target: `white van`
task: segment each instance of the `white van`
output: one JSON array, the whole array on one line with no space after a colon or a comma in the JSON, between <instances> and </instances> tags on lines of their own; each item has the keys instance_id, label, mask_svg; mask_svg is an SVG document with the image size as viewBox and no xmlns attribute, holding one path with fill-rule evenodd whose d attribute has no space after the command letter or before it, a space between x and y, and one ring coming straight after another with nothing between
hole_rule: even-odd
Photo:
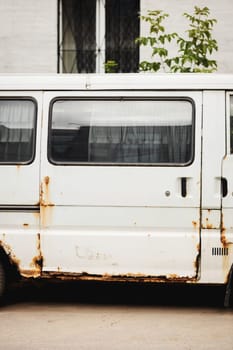
<instances>
[{"instance_id":1,"label":"white van","mask_svg":"<svg viewBox=\"0 0 233 350\"><path fill-rule=\"evenodd\" d=\"M233 75L195 74L108 74L100 75L0 76L0 294L3 295L7 282L17 275L27 278L53 278L108 281L174 282L202 284L226 284L225 306L229 304L232 297L233 269Z\"/></svg>"}]
</instances>

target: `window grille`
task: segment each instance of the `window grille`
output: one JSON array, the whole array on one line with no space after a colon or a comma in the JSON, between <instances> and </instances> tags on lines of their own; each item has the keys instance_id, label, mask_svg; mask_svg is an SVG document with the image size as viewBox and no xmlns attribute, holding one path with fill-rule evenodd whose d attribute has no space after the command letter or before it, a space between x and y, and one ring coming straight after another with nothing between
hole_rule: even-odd
<instances>
[{"instance_id":1,"label":"window grille","mask_svg":"<svg viewBox=\"0 0 233 350\"><path fill-rule=\"evenodd\" d=\"M58 49L59 63L59 71L66 73L86 73L105 72L104 64L108 61L116 61L116 72L138 72L139 52L138 46L134 41L139 35L139 0L60 0L61 17L59 23L59 32L60 36Z\"/></svg>"}]
</instances>

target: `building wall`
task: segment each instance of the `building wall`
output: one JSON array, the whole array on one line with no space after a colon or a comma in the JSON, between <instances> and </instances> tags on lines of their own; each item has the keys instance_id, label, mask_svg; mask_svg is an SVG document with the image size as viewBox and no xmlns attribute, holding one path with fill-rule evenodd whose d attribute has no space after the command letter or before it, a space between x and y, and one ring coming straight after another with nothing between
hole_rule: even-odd
<instances>
[{"instance_id":1,"label":"building wall","mask_svg":"<svg viewBox=\"0 0 233 350\"><path fill-rule=\"evenodd\" d=\"M56 72L57 70L57 0L0 0L0 73L5 73Z\"/></svg>"},{"instance_id":2,"label":"building wall","mask_svg":"<svg viewBox=\"0 0 233 350\"><path fill-rule=\"evenodd\" d=\"M219 48L218 52L213 54L210 58L216 59L218 64L218 73L233 73L233 33L232 29L233 7L233 0L223 0L219 1L215 0L147 0L141 0L141 13L145 15L147 10L162 10L170 15L164 24L168 32L176 32L183 35L187 28L188 20L181 15L185 12L193 13L194 6L203 7L207 6L210 10L210 18L214 18L218 20L214 27L213 36L217 41ZM141 48L141 60L150 58L151 54L151 50L145 48ZM148 29L144 22L141 26L141 34L145 35ZM175 53L177 51L172 46L171 53Z\"/></svg>"},{"instance_id":3,"label":"building wall","mask_svg":"<svg viewBox=\"0 0 233 350\"><path fill-rule=\"evenodd\" d=\"M57 9L57 0L0 0L0 73L30 73L34 72L39 73L53 73L57 72ZM206 6L210 8L211 17L218 19L213 35L217 39L219 47L219 52L211 56L218 61L218 72L233 73L233 34L232 30L233 4L232 0L156 0L141 0L141 13L146 13L146 10L162 9L171 15L165 22L167 30L182 33L187 29L187 21L182 15L183 12L192 12L195 5L202 7ZM150 60L151 52L148 48L142 47L140 51L141 60L145 59ZM148 29L144 21L141 25L141 34L144 35ZM170 49L175 53L175 47Z\"/></svg>"}]
</instances>

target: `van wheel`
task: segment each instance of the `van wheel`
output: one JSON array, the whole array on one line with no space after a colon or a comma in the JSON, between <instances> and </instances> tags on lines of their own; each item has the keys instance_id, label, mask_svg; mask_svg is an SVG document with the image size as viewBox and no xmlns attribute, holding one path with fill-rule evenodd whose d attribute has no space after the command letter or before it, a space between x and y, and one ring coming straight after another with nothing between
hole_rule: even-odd
<instances>
[{"instance_id":1,"label":"van wheel","mask_svg":"<svg viewBox=\"0 0 233 350\"><path fill-rule=\"evenodd\" d=\"M6 288L6 272L4 267L1 261L0 262L0 303L1 303L5 294Z\"/></svg>"}]
</instances>

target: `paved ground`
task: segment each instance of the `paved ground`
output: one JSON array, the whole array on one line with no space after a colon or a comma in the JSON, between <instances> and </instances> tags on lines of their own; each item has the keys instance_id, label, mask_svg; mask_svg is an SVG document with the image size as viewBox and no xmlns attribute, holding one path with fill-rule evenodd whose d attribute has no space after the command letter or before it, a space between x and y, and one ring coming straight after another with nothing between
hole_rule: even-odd
<instances>
[{"instance_id":1,"label":"paved ground","mask_svg":"<svg viewBox=\"0 0 233 350\"><path fill-rule=\"evenodd\" d=\"M28 285L18 288L13 288L10 292L6 305L0 309L0 349L32 349L65 349L110 350L119 349L123 350L178 349L208 349L233 350L233 309L229 310L224 309L222 305L224 292L222 288L208 288L192 286L181 287L173 285L169 286L117 285L74 283L53 284L49 283L41 285Z\"/></svg>"}]
</instances>

